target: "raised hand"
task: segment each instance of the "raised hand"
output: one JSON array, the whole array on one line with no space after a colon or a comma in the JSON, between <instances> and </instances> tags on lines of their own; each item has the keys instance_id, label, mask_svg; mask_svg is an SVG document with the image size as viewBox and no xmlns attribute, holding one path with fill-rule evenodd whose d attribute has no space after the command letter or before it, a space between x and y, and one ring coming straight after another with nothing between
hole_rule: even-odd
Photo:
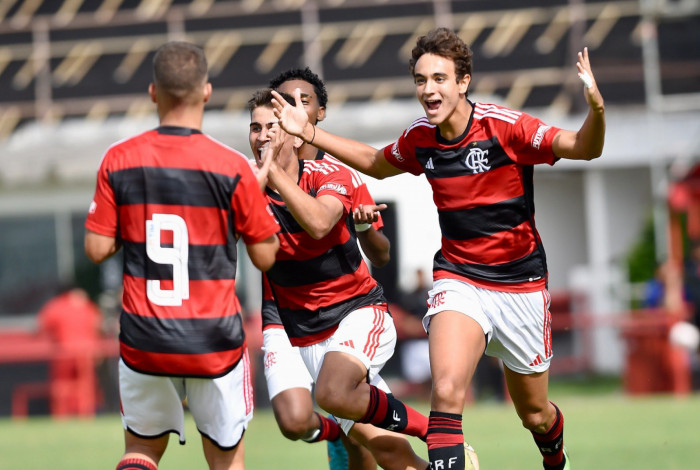
<instances>
[{"instance_id":1,"label":"raised hand","mask_svg":"<svg viewBox=\"0 0 700 470\"><path fill-rule=\"evenodd\" d=\"M293 106L276 91L272 91L273 96L276 97L272 101L274 112L282 129L288 133L299 137L307 143L313 139L311 132L313 131L313 124L311 127L308 138L303 135L305 129L309 123L307 114L303 106L301 99L301 92L298 87L294 92L295 106Z\"/></svg>"},{"instance_id":2,"label":"raised hand","mask_svg":"<svg viewBox=\"0 0 700 470\"><path fill-rule=\"evenodd\" d=\"M602 110L604 107L604 102L593 75L589 59L588 49L586 46L583 51L578 53L578 60L576 64L578 71L578 76L584 85L584 94L586 101L593 110Z\"/></svg>"}]
</instances>

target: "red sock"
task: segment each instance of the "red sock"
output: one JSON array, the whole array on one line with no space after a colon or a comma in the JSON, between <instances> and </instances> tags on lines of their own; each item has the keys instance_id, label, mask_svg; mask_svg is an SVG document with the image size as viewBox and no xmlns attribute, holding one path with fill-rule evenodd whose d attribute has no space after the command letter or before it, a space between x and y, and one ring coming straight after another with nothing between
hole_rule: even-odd
<instances>
[{"instance_id":1,"label":"red sock","mask_svg":"<svg viewBox=\"0 0 700 470\"><path fill-rule=\"evenodd\" d=\"M316 442L325 440L334 441L338 439L340 435L341 430L339 425L334 419L322 416L318 413L315 413L318 417L321 423L320 428L320 433L313 442Z\"/></svg>"},{"instance_id":2,"label":"red sock","mask_svg":"<svg viewBox=\"0 0 700 470\"><path fill-rule=\"evenodd\" d=\"M382 428L425 439L428 428L428 418L395 398L391 394L387 394L373 385L370 385L370 401L364 416L358 421L364 423L370 423Z\"/></svg>"},{"instance_id":3,"label":"red sock","mask_svg":"<svg viewBox=\"0 0 700 470\"><path fill-rule=\"evenodd\" d=\"M117 465L116 470L157 470L157 466L148 460L135 458L130 458L126 459L122 459Z\"/></svg>"},{"instance_id":4,"label":"red sock","mask_svg":"<svg viewBox=\"0 0 700 470\"><path fill-rule=\"evenodd\" d=\"M542 455L545 465L552 467L557 467L562 463L563 457L563 430L564 422L563 415L555 404L552 403L556 411L556 417L554 422L550 429L544 434L532 432L533 437Z\"/></svg>"}]
</instances>

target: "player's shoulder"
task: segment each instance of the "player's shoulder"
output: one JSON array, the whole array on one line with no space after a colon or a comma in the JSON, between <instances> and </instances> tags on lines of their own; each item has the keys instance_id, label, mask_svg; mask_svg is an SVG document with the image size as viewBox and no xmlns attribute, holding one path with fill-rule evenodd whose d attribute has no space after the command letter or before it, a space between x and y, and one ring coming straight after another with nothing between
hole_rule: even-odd
<instances>
[{"instance_id":1,"label":"player's shoulder","mask_svg":"<svg viewBox=\"0 0 700 470\"><path fill-rule=\"evenodd\" d=\"M436 126L428 121L427 117L423 116L413 121L409 127L407 127L403 134L405 138L411 135L419 135L427 133L433 134Z\"/></svg>"},{"instance_id":2,"label":"player's shoulder","mask_svg":"<svg viewBox=\"0 0 700 470\"><path fill-rule=\"evenodd\" d=\"M322 158L318 158L314 160L302 160L303 164L303 173L316 173L326 174L335 173L350 174L350 168L334 157L333 157L328 154L324 154Z\"/></svg>"},{"instance_id":3,"label":"player's shoulder","mask_svg":"<svg viewBox=\"0 0 700 470\"><path fill-rule=\"evenodd\" d=\"M503 106L495 104L475 102L473 105L474 109L473 118L478 121L498 124L501 123L513 124L524 114L520 111Z\"/></svg>"},{"instance_id":4,"label":"player's shoulder","mask_svg":"<svg viewBox=\"0 0 700 470\"><path fill-rule=\"evenodd\" d=\"M359 172L338 159L327 153L324 155L324 159L327 159L331 164L338 165L346 169L349 174L351 175L354 187L358 187L364 183L361 176Z\"/></svg>"}]
</instances>

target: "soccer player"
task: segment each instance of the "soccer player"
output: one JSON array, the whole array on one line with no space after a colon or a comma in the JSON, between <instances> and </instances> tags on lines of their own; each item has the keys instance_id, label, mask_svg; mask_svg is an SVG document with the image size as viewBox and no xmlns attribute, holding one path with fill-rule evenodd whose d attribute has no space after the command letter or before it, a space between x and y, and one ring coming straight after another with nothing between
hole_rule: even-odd
<instances>
[{"instance_id":1,"label":"soccer player","mask_svg":"<svg viewBox=\"0 0 700 470\"><path fill-rule=\"evenodd\" d=\"M429 294L430 306L423 321L428 337L433 385L427 442L431 468L464 469L462 418L465 394L482 353L498 357L504 361L506 381L517 413L524 427L531 431L546 469L570 468L563 444L563 414L548 398L548 371L552 353L546 258L534 221L533 170L537 163L553 164L560 158L589 160L602 155L605 130L604 103L593 76L587 49L578 54L578 75L584 83L584 94L590 109L579 131L559 129L519 111L491 104L475 103L467 99L471 79L472 51L452 30L438 27L418 39L409 65L425 116L414 121L393 144L379 150L359 142L333 135L309 123L297 90L295 108L277 96L275 107L281 128L324 150L366 174L382 179L407 171L416 175L424 173L432 187L442 233L442 246L434 258L434 285Z\"/></svg>"},{"instance_id":2,"label":"soccer player","mask_svg":"<svg viewBox=\"0 0 700 470\"><path fill-rule=\"evenodd\" d=\"M268 297L263 308L263 332L265 356L264 364L269 396L277 423L283 435L292 440L301 439L308 442L327 440L330 468L375 469L376 463L368 451L344 438L336 421L315 413L311 391L313 382L302 360L297 347L292 347L284 330L273 300ZM389 262L390 242L382 232L383 223L378 211L384 209L387 205L376 205L359 173L348 167L351 173L354 190L352 202L355 231L363 251L374 266L380 267ZM310 121L316 124L325 118L328 95L323 80L308 68L302 69L288 69L275 77L269 82L269 87L290 95L296 87L301 89L301 99ZM305 142L297 150L298 157L307 160L333 159L333 158ZM257 145L253 139L251 145Z\"/></svg>"},{"instance_id":3,"label":"soccer player","mask_svg":"<svg viewBox=\"0 0 700 470\"><path fill-rule=\"evenodd\" d=\"M242 237L253 264L263 272L272 266L280 243L275 233L280 229L269 213L246 156L217 142L201 132L204 107L211 95L205 56L200 48L184 42L169 42L158 49L153 60L153 80L148 92L157 106L160 127L113 145L104 156L97 177L97 185L86 223L85 251L90 259L98 264L124 246L123 307L120 318L120 355L119 374L122 420L125 430L125 452L116 470L154 470L165 451L171 431L179 434L181 444L185 442L182 400L186 399L202 438L203 451L210 469L244 469L242 436L252 416L253 399L248 358L238 299L235 294L236 240Z\"/></svg>"},{"instance_id":4,"label":"soccer player","mask_svg":"<svg viewBox=\"0 0 700 470\"><path fill-rule=\"evenodd\" d=\"M342 430L370 450L382 468L425 469L428 464L414 454L406 438L385 430L389 429L422 438L427 430L427 418L394 398L378 374L394 350L396 333L381 287L370 275L357 244L351 207L354 189L350 171L334 159L299 160L297 151L303 141L280 130L272 108L272 90L257 91L248 103L251 112L250 141L256 161L268 171L266 192L270 207L280 226L280 248L275 265L266 275L274 302L291 345L296 346L311 377L316 382L315 397L320 407L338 417Z\"/></svg>"}]
</instances>

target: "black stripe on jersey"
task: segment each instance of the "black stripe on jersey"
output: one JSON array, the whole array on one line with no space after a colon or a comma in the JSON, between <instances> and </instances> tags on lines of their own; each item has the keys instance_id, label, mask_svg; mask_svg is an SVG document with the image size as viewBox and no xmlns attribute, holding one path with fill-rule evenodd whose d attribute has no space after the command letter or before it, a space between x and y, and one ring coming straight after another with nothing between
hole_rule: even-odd
<instances>
[{"instance_id":1,"label":"black stripe on jersey","mask_svg":"<svg viewBox=\"0 0 700 470\"><path fill-rule=\"evenodd\" d=\"M188 254L188 270L190 280L235 279L236 269L236 252L235 245L189 245ZM156 263L146 256L146 244L123 241L124 251L124 273L135 277L156 280L167 280L173 278L173 265Z\"/></svg>"},{"instance_id":2,"label":"black stripe on jersey","mask_svg":"<svg viewBox=\"0 0 700 470\"><path fill-rule=\"evenodd\" d=\"M180 318L174 319L147 317L138 315L122 310L120 318L120 341L128 346L142 351L158 353L187 354L205 354L231 350L242 346L245 338L240 314L225 317L188 319Z\"/></svg>"},{"instance_id":3,"label":"black stripe on jersey","mask_svg":"<svg viewBox=\"0 0 700 470\"><path fill-rule=\"evenodd\" d=\"M297 221L288 209L286 205L281 205L270 203L269 206L280 226L280 232L285 233L292 234L304 232L303 228Z\"/></svg>"},{"instance_id":4,"label":"black stripe on jersey","mask_svg":"<svg viewBox=\"0 0 700 470\"><path fill-rule=\"evenodd\" d=\"M351 237L344 244L335 246L319 256L306 260L277 260L273 266L266 274L272 283L285 287L292 287L312 284L337 278L347 274L353 274L360 266L362 259L355 237Z\"/></svg>"},{"instance_id":5,"label":"black stripe on jersey","mask_svg":"<svg viewBox=\"0 0 700 470\"><path fill-rule=\"evenodd\" d=\"M489 140L474 141L466 145L456 148L443 149L432 147L416 147L415 154L417 159L423 168L427 178L438 178L455 177L478 174L514 163L502 148L497 137L493 137Z\"/></svg>"},{"instance_id":6,"label":"black stripe on jersey","mask_svg":"<svg viewBox=\"0 0 700 470\"><path fill-rule=\"evenodd\" d=\"M433 268L436 270L443 270L455 273L462 276L494 282L513 283L529 282L541 279L546 275L546 267L544 263L542 253L538 250L536 250L522 258L511 262L495 265L474 264L470 263L458 264L452 263L444 258L441 251L437 252L434 258Z\"/></svg>"},{"instance_id":7,"label":"black stripe on jersey","mask_svg":"<svg viewBox=\"0 0 700 470\"><path fill-rule=\"evenodd\" d=\"M278 325L282 324L282 322L275 301L271 299L264 299L262 302L262 308L261 310L263 327L273 324Z\"/></svg>"},{"instance_id":8,"label":"black stripe on jersey","mask_svg":"<svg viewBox=\"0 0 700 470\"><path fill-rule=\"evenodd\" d=\"M457 211L439 211L439 221L442 233L445 238L452 240L467 240L480 237L487 236L514 228L528 220L527 201L523 195L515 198L488 205Z\"/></svg>"},{"instance_id":9,"label":"black stripe on jersey","mask_svg":"<svg viewBox=\"0 0 700 470\"><path fill-rule=\"evenodd\" d=\"M225 210L230 209L231 199L241 175L231 176L206 171L175 168L151 167L136 167L110 172L109 180L114 192L117 205L136 204L157 204L208 207L215 207Z\"/></svg>"},{"instance_id":10,"label":"black stripe on jersey","mask_svg":"<svg viewBox=\"0 0 700 470\"><path fill-rule=\"evenodd\" d=\"M385 304L386 300L383 294L383 289L379 284L366 294L313 311L305 310L296 310L279 308L279 313L286 332L290 338L301 338L325 331L340 323L347 315L358 309L371 305L378 305Z\"/></svg>"}]
</instances>

